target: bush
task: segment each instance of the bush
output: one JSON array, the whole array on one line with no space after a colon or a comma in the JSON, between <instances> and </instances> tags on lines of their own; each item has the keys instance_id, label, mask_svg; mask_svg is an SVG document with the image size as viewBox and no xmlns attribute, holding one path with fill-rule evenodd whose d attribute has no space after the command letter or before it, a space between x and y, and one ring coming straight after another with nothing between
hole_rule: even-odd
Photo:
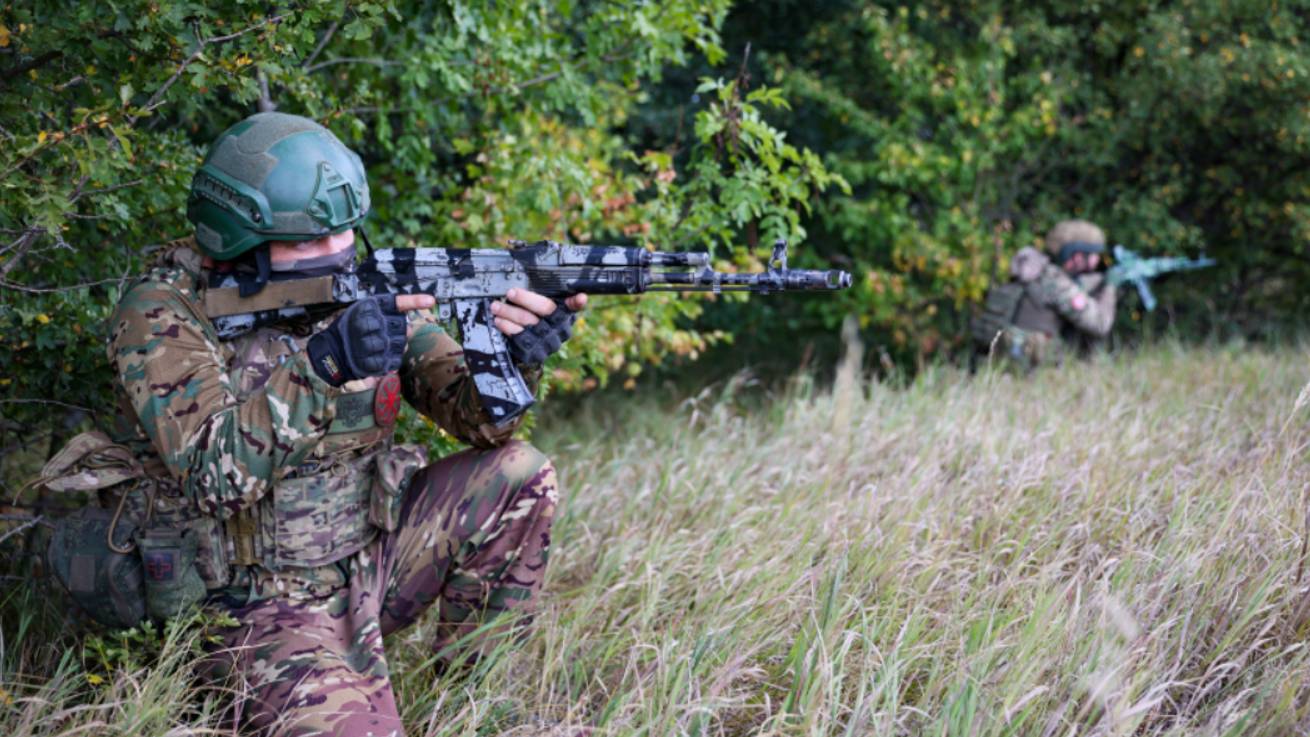
<instances>
[{"instance_id":1,"label":"bush","mask_svg":"<svg viewBox=\"0 0 1310 737\"><path fill-rule=\"evenodd\" d=\"M774 0L739 6L725 23L723 46L735 50L752 44L751 75L778 87L792 106L770 117L850 184L852 192L830 191L815 203L813 216L803 219L812 258L855 271L857 287L830 300L810 300L800 329L837 325L845 313L855 313L879 345L902 364L951 355L967 347L965 326L993 274L1006 275L1009 257L1062 218L1085 217L1103 225L1112 241L1149 254L1216 256L1220 267L1169 280L1160 289L1162 308L1149 322L1203 335L1228 332L1263 338L1300 321L1310 308L1310 123L1305 102L1310 91L1310 17L1302 3L1145 2L1090 5L1059 0L1019 4L928 2L923 3ZM684 81L657 97L654 108L667 108L681 98ZM1136 297L1126 297L1123 324L1143 320ZM792 316L784 313L769 323L784 326ZM771 306L750 310L758 321Z\"/></svg>"},{"instance_id":2,"label":"bush","mask_svg":"<svg viewBox=\"0 0 1310 737\"><path fill-rule=\"evenodd\" d=\"M110 5L14 2L0 6L0 173L0 333L13 350L0 353L0 385L6 390L4 437L37 433L66 411L71 421L111 406L101 327L122 287L163 243L190 232L183 213L187 187L208 142L226 127L260 108L300 113L322 121L360 153L368 165L375 206L368 228L378 245L490 246L511 237L712 248L723 262L752 263L737 235L749 226L792 239L801 234L798 211L832 179L815 156L784 143L782 132L761 122L757 106L783 104L775 91L761 89L740 95L730 82L706 82L717 94L698 113L691 159L678 171L665 153L633 149L621 134L629 110L667 65L684 64L693 53L721 60L718 32L728 0L682 0L594 4L303 0L269 4L175 0L124 0ZM692 329L700 303L665 294L594 308L548 378L557 385L573 389L604 381L617 371L627 378L668 353L695 354L718 336Z\"/></svg>"}]
</instances>

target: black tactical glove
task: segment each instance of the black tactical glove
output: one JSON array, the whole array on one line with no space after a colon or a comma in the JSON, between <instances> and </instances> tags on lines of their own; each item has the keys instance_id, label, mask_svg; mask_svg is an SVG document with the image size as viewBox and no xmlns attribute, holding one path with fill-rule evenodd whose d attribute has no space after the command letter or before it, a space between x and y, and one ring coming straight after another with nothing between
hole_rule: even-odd
<instances>
[{"instance_id":1,"label":"black tactical glove","mask_svg":"<svg viewBox=\"0 0 1310 737\"><path fill-rule=\"evenodd\" d=\"M549 316L540 318L539 322L508 338L508 343L512 358L518 363L528 365L542 365L546 358L558 351L563 343L571 337L576 314L564 302L556 300L557 309Z\"/></svg>"},{"instance_id":2,"label":"black tactical glove","mask_svg":"<svg viewBox=\"0 0 1310 737\"><path fill-rule=\"evenodd\" d=\"M372 376L382 376L399 369L405 348L407 323L405 315L396 309L395 295L382 295L363 299L351 305L326 329L309 338L307 349L313 369L325 381L334 386L340 386L347 381Z\"/></svg>"}]
</instances>

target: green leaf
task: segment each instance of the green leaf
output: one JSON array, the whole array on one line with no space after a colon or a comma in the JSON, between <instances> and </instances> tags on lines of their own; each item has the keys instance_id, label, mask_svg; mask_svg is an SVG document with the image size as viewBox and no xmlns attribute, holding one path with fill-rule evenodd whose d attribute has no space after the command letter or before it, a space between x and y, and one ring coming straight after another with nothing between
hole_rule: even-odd
<instances>
[{"instance_id":1,"label":"green leaf","mask_svg":"<svg viewBox=\"0 0 1310 737\"><path fill-rule=\"evenodd\" d=\"M129 160L134 158L133 150L129 140L129 135L126 130L118 126L110 126L110 129Z\"/></svg>"}]
</instances>

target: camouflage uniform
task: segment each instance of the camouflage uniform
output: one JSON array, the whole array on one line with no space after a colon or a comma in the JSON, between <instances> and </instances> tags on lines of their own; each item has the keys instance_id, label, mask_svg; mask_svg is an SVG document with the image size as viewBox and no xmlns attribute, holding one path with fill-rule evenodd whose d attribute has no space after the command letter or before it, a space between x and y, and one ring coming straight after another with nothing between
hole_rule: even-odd
<instances>
[{"instance_id":1,"label":"camouflage uniform","mask_svg":"<svg viewBox=\"0 0 1310 737\"><path fill-rule=\"evenodd\" d=\"M546 566L551 521L558 498L553 467L538 451L510 438L515 423L497 429L484 415L458 345L429 313L413 318L398 383L406 401L473 448L427 466L424 448L392 443L392 429L373 406L387 399L376 378L331 387L311 369L303 348L309 336L329 324L335 313L263 328L229 342L218 341L203 308L207 269L190 243L166 251L157 267L125 293L112 319L108 353L117 375L120 415L114 438L132 449L151 479L125 496L124 512L134 525L177 525L198 539L197 567L209 592L207 605L231 611L242 624L224 638L232 649L215 662L238 669L250 688L242 719L270 734L401 734L381 637L412 622L434 602L441 614L434 649L441 658L453 656L452 642L506 609L530 612Z\"/></svg>"},{"instance_id":2,"label":"camouflage uniform","mask_svg":"<svg viewBox=\"0 0 1310 737\"><path fill-rule=\"evenodd\" d=\"M1026 370L1041 364L1060 364L1069 344L1085 346L1109 334L1115 317L1116 289L1104 282L1104 274L1091 272L1073 276L1052 260L1051 256L1033 247L1025 247L1016 254L1011 264L1011 282L991 291L984 306L984 319L975 321L974 336L982 348L1008 357ZM1104 237L1099 228L1084 221L1063 221L1047 237L1047 249L1054 255L1069 241L1086 238L1103 247Z\"/></svg>"}]
</instances>

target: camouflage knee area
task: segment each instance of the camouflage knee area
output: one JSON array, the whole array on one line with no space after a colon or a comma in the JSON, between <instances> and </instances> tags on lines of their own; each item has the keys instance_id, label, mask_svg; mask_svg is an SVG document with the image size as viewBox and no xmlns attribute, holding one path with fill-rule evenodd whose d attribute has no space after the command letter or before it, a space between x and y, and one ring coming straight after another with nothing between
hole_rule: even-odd
<instances>
[{"instance_id":1,"label":"camouflage knee area","mask_svg":"<svg viewBox=\"0 0 1310 737\"><path fill-rule=\"evenodd\" d=\"M222 648L216 646L209 662L215 671L236 672L236 720L249 734L286 736L315 735L398 735L402 732L375 608L376 598L366 589L349 588L321 600L294 601L276 598L228 610L242 624L224 632Z\"/></svg>"},{"instance_id":2,"label":"camouflage knee area","mask_svg":"<svg viewBox=\"0 0 1310 737\"><path fill-rule=\"evenodd\" d=\"M494 468L502 483L498 518L488 527L484 522L479 531L486 531L479 542L476 533L469 540L475 542L476 548L466 548L457 559L460 565L448 583L446 600L454 602L458 599L450 594L456 589L471 591L471 587L461 586L467 576L472 575L484 593L483 606L490 613L527 605L540 587L548 555L550 529L558 502L558 488L553 464L535 447L520 441L515 441L488 454L485 463Z\"/></svg>"},{"instance_id":3,"label":"camouflage knee area","mask_svg":"<svg viewBox=\"0 0 1310 737\"><path fill-rule=\"evenodd\" d=\"M414 480L401 529L388 540L390 573L384 609L384 628L387 632L408 624L431 605L439 602L440 629L437 640L447 642L477 628L477 624L509 609L530 610L544 574L548 554L550 529L558 499L554 468L542 454L527 443L513 442L488 451L466 451L426 467Z\"/></svg>"},{"instance_id":4,"label":"camouflage knee area","mask_svg":"<svg viewBox=\"0 0 1310 737\"><path fill-rule=\"evenodd\" d=\"M480 464L495 468L504 478L510 487L521 487L531 481L547 468L553 477L554 471L553 464L540 450L525 441L513 440L500 447L479 452Z\"/></svg>"},{"instance_id":5,"label":"camouflage knee area","mask_svg":"<svg viewBox=\"0 0 1310 737\"><path fill-rule=\"evenodd\" d=\"M414 476L409 493L409 508L404 511L404 525L426 527L439 521L463 541L477 541L488 528L488 521L507 513L520 516L528 510L515 511L525 500L517 500L522 495L548 514L552 514L557 498L554 467L544 455L528 443L516 440L497 448L486 450L469 449L427 466Z\"/></svg>"},{"instance_id":6,"label":"camouflage knee area","mask_svg":"<svg viewBox=\"0 0 1310 737\"><path fill-rule=\"evenodd\" d=\"M481 549L491 545L503 550L504 543L537 545L546 543L524 539L529 530L538 529L547 533L558 502L558 489L553 464L536 448L522 441L513 441L501 447L478 453L472 473L467 477L464 499L469 506L460 510L464 513L457 522L465 534L465 553L471 544Z\"/></svg>"}]
</instances>

